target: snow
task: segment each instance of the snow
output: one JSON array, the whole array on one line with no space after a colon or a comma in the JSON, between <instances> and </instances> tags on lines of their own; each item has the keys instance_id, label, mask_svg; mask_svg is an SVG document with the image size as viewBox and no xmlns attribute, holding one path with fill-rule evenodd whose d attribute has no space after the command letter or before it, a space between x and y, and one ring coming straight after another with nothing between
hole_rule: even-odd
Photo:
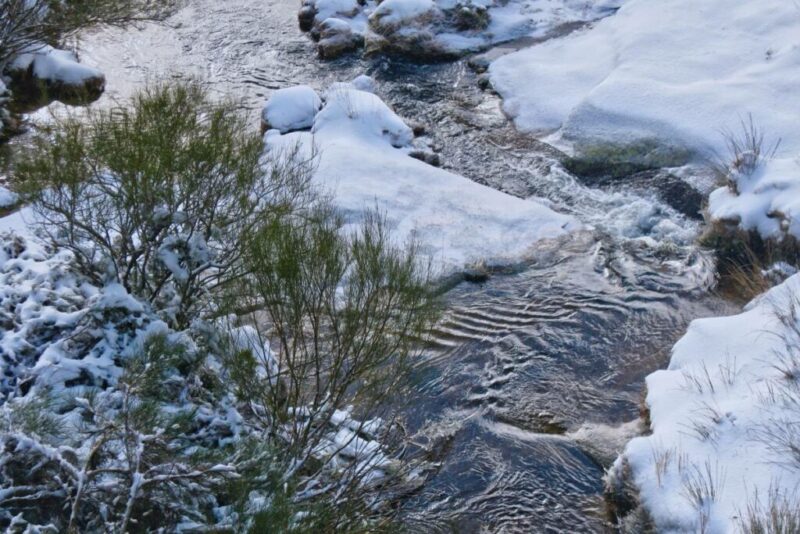
<instances>
[{"instance_id":1,"label":"snow","mask_svg":"<svg viewBox=\"0 0 800 534\"><path fill-rule=\"evenodd\" d=\"M353 16L359 11L359 4L357 0L317 0L316 4L319 20L325 20L338 15L347 16Z\"/></svg>"},{"instance_id":2,"label":"snow","mask_svg":"<svg viewBox=\"0 0 800 534\"><path fill-rule=\"evenodd\" d=\"M776 0L732 4L724 0L709 0L699 4L691 0L668 0L660 2L629 0L613 15L594 24L592 28L502 57L489 67L493 84L506 100L505 108L521 129L530 131L560 129L565 137L626 138L632 126L636 135L668 139L676 135L688 145L725 150L720 128L737 128L742 115L752 111L758 124L772 136L784 138L790 152L800 148L794 119L786 111L800 106L795 74L800 64L800 12L793 3Z\"/></svg>"},{"instance_id":3,"label":"snow","mask_svg":"<svg viewBox=\"0 0 800 534\"><path fill-rule=\"evenodd\" d=\"M713 218L736 223L744 230L754 230L764 237L779 239L788 234L800 239L800 160L792 158L780 158L762 162L752 173L742 173L731 170L728 178L736 183L735 191L730 187L722 187L713 192L709 198L709 211Z\"/></svg>"},{"instance_id":4,"label":"snow","mask_svg":"<svg viewBox=\"0 0 800 534\"><path fill-rule=\"evenodd\" d=\"M77 57L73 52L56 49L46 44L30 45L29 49L17 55L10 64L10 69L25 71L33 66L33 73L37 78L54 82L59 82L69 85L82 85L91 80L104 79L103 74L98 70L88 66L80 64Z\"/></svg>"},{"instance_id":5,"label":"snow","mask_svg":"<svg viewBox=\"0 0 800 534\"><path fill-rule=\"evenodd\" d=\"M0 186L0 209L8 208L14 205L18 202L19 198L17 194L2 186Z\"/></svg>"},{"instance_id":6,"label":"snow","mask_svg":"<svg viewBox=\"0 0 800 534\"><path fill-rule=\"evenodd\" d=\"M318 161L314 180L319 187L330 194L349 222L358 222L366 210L377 208L386 215L389 226L398 242L416 238L423 255L431 260L436 268L445 271L458 271L468 265L516 262L522 260L535 242L544 238L554 238L579 227L573 218L556 213L537 201L520 199L476 183L468 179L429 165L408 156L413 136L411 129L376 95L356 89L346 84L337 84L335 89L327 92L324 107L316 116L312 131L282 135L276 130L268 131L265 137L268 152L275 154L290 151L299 144L309 154L316 148Z\"/></svg>"},{"instance_id":7,"label":"snow","mask_svg":"<svg viewBox=\"0 0 800 534\"><path fill-rule=\"evenodd\" d=\"M270 98L263 110L262 117L264 123L284 133L291 131L311 128L315 116L323 104L319 96L310 86L301 85L278 90Z\"/></svg>"},{"instance_id":8,"label":"snow","mask_svg":"<svg viewBox=\"0 0 800 534\"><path fill-rule=\"evenodd\" d=\"M707 517L709 534L737 531L737 520L757 495L765 502L772 489L796 501L795 489L800 486L800 464L776 437L783 432L794 436L794 445L800 444L800 430L797 426L797 403L800 399L800 363L796 352L800 337L800 322L796 313L800 288L800 275L796 275L748 305L743 313L736 316L696 320L674 348L669 368L652 374L647 379L647 402L650 412L652 435L632 439L622 456L630 465L634 481L641 492L642 502L651 514L660 532L698 531L701 512ZM698 507L687 496L689 481L701 472L706 480L710 471L719 491L716 500L708 499ZM669 458L659 475L658 458L663 466L665 454ZM791 378L783 370L794 372Z\"/></svg>"},{"instance_id":9,"label":"snow","mask_svg":"<svg viewBox=\"0 0 800 534\"><path fill-rule=\"evenodd\" d=\"M383 0L374 11L374 17L381 19L381 23L386 24L399 24L432 12L437 7L433 0Z\"/></svg>"}]
</instances>

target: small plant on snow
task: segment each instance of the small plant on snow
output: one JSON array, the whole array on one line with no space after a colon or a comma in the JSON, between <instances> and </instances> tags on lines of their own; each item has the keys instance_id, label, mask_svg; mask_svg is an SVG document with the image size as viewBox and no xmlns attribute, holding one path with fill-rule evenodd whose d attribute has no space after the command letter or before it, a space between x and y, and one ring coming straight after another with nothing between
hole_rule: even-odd
<instances>
[{"instance_id":1,"label":"small plant on snow","mask_svg":"<svg viewBox=\"0 0 800 534\"><path fill-rule=\"evenodd\" d=\"M748 114L747 119L740 119L740 129L738 133L731 130L722 130L728 152L724 155L717 155L715 162L711 164L712 169L719 178L727 183L734 193L739 193L738 180L751 176L760 165L774 156L780 145L780 140L768 144L765 139L765 134L756 124L752 114Z\"/></svg>"},{"instance_id":2,"label":"small plant on snow","mask_svg":"<svg viewBox=\"0 0 800 534\"><path fill-rule=\"evenodd\" d=\"M787 304L780 307L776 312L779 320L783 327L782 332L778 334L783 346L774 353L772 366L780 375L769 383L761 397L766 413L765 421L757 427L753 433L752 438L763 443L773 455L772 461L792 470L800 470L800 313L800 303L793 297Z\"/></svg>"},{"instance_id":3,"label":"small plant on snow","mask_svg":"<svg viewBox=\"0 0 800 534\"><path fill-rule=\"evenodd\" d=\"M800 500L795 490L789 494L780 491L778 485L774 485L770 488L766 504L762 501L757 492L748 504L745 512L740 514L739 529L742 534L800 534Z\"/></svg>"},{"instance_id":4,"label":"small plant on snow","mask_svg":"<svg viewBox=\"0 0 800 534\"><path fill-rule=\"evenodd\" d=\"M691 469L684 473L683 480L683 496L698 513L697 530L702 534L708 531L711 518L711 508L718 500L725 485L725 471L717 464L712 467L711 461L707 460L702 468L695 465Z\"/></svg>"}]
</instances>

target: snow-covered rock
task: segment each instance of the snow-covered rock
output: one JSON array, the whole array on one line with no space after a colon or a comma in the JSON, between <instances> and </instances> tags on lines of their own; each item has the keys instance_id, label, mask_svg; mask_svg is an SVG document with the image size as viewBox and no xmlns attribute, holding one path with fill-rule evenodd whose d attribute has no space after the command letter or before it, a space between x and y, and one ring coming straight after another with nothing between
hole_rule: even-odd
<instances>
[{"instance_id":1,"label":"snow-covered rock","mask_svg":"<svg viewBox=\"0 0 800 534\"><path fill-rule=\"evenodd\" d=\"M17 194L2 186L0 186L0 210L8 208L16 204L20 200Z\"/></svg>"},{"instance_id":2,"label":"snow-covered rock","mask_svg":"<svg viewBox=\"0 0 800 534\"><path fill-rule=\"evenodd\" d=\"M44 82L48 91L58 96L98 97L102 92L105 85L105 76L98 70L79 63L77 57L73 52L56 49L46 44L30 45L27 50L15 56L6 68L6 72L15 84L31 84L38 80Z\"/></svg>"},{"instance_id":3,"label":"snow-covered rock","mask_svg":"<svg viewBox=\"0 0 800 534\"><path fill-rule=\"evenodd\" d=\"M326 92L325 106L315 117L312 132L299 132L283 135L274 129L266 134L267 150L274 154L293 150L298 145L310 155L315 148L318 161L314 178L317 185L333 196L334 203L342 210L348 221L356 223L365 211L376 208L385 213L394 236L400 242L414 237L421 246L422 252L442 271L460 271L467 265L481 262L502 263L521 261L537 240L559 236L579 226L571 217L556 213L540 202L513 197L454 174L431 166L409 156L414 133L377 95L356 89L350 84L337 84Z\"/></svg>"},{"instance_id":4,"label":"snow-covered rock","mask_svg":"<svg viewBox=\"0 0 800 534\"><path fill-rule=\"evenodd\" d=\"M331 26L330 18L345 22L351 29L352 35L364 42L368 52L397 54L424 59L455 57L499 43L521 37L543 37L560 26L578 21L589 21L610 14L618 7L621 0L606 0L590 3L580 0L385 0L381 2L370 0L359 2L352 0L304 0L298 16L301 29L312 33L315 38L320 38L322 24ZM330 52L322 56L327 58L336 57Z\"/></svg>"},{"instance_id":5,"label":"snow-covered rock","mask_svg":"<svg viewBox=\"0 0 800 534\"><path fill-rule=\"evenodd\" d=\"M729 172L730 185L716 190L709 196L709 212L714 219L736 225L745 230L756 230L762 237L780 239L787 234L800 239L800 159L787 157L763 160L750 172L742 172L732 168Z\"/></svg>"},{"instance_id":6,"label":"snow-covered rock","mask_svg":"<svg viewBox=\"0 0 800 534\"><path fill-rule=\"evenodd\" d=\"M612 479L621 473L626 461L643 504L652 517L659 532L706 532L710 534L738 532L738 522L758 495L762 507L768 506L771 491L784 495L797 511L800 482L800 457L790 447L800 445L800 428L797 415L800 398L800 359L797 354L800 341L800 320L798 314L800 275L796 275L751 303L738 316L694 320L683 338L675 345L668 369L653 373L647 379L647 403L650 413L652 435L632 439L612 471Z\"/></svg>"},{"instance_id":7,"label":"snow-covered rock","mask_svg":"<svg viewBox=\"0 0 800 534\"><path fill-rule=\"evenodd\" d=\"M318 94L309 86L301 85L278 90L269 99L262 112L262 123L265 130L276 129L283 133L298 130L308 129L313 125L315 116L322 106L322 102Z\"/></svg>"},{"instance_id":8,"label":"snow-covered rock","mask_svg":"<svg viewBox=\"0 0 800 534\"><path fill-rule=\"evenodd\" d=\"M364 35L353 32L351 26L341 19L337 18L327 18L319 26L320 38L318 45L318 52L320 57L324 59L330 59L338 57L344 54L359 49L364 43Z\"/></svg>"}]
</instances>

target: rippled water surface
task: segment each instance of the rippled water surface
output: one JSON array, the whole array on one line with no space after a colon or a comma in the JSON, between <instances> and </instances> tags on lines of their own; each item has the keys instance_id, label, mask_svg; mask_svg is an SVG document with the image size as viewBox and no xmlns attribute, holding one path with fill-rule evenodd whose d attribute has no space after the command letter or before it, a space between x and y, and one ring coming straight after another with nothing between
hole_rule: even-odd
<instances>
[{"instance_id":1,"label":"rippled water surface","mask_svg":"<svg viewBox=\"0 0 800 534\"><path fill-rule=\"evenodd\" d=\"M415 372L415 400L407 414L418 444L430 448L442 464L426 486L408 502L405 515L414 532L593 532L605 530L601 498L603 470L625 433L610 428L636 419L645 375L668 362L669 348L693 318L728 312L727 304L707 293L712 279L710 261L691 245L699 226L660 201L647 185L626 181L601 189L586 187L559 167L554 149L516 132L500 112L498 97L480 91L465 62L421 66L396 60L347 58L327 63L317 60L313 45L296 27L297 0L196 0L163 25L134 30L100 32L83 39L83 61L99 66L108 76L108 90L98 106L124 98L143 83L165 78L198 77L219 95L237 97L257 121L261 104L275 89L303 82L322 90L329 83L367 73L378 81L378 93L404 117L426 124L432 141L441 151L446 168L515 195L546 198L556 210L576 215L588 228L561 240L536 244L529 263L511 273L496 275L483 284L460 283L447 294L447 311Z\"/></svg>"}]
</instances>

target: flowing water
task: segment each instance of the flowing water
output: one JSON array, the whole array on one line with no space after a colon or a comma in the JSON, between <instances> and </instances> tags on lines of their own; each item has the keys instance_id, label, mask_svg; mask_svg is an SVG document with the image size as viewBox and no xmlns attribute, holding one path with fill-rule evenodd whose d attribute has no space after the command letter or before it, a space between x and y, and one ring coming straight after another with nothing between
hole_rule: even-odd
<instances>
[{"instance_id":1,"label":"flowing water","mask_svg":"<svg viewBox=\"0 0 800 534\"><path fill-rule=\"evenodd\" d=\"M496 275L483 284L461 283L447 293L447 310L428 349L416 366L414 401L406 414L417 443L433 452L441 466L404 508L412 532L594 532L606 530L601 500L603 470L634 425L617 426L637 418L645 375L667 364L670 347L693 318L730 311L729 306L709 292L713 277L711 261L691 244L700 226L658 199L665 196L650 185L659 180L628 180L598 188L588 187L559 167L553 148L515 131L501 113L497 96L479 90L476 77L463 61L428 66L387 59L346 58L332 62L318 61L312 42L296 28L297 0L195 0L163 25L125 31L104 30L83 39L83 61L99 66L108 76L107 93L96 106L125 98L144 83L161 79L193 77L203 81L216 95L237 97L257 122L261 103L276 89L304 82L318 89L366 73L377 79L378 93L401 115L427 125L432 144L440 149L445 168L515 195L545 198L556 210L573 214L588 228L559 240L538 243L530 263L512 272Z\"/></svg>"}]
</instances>

